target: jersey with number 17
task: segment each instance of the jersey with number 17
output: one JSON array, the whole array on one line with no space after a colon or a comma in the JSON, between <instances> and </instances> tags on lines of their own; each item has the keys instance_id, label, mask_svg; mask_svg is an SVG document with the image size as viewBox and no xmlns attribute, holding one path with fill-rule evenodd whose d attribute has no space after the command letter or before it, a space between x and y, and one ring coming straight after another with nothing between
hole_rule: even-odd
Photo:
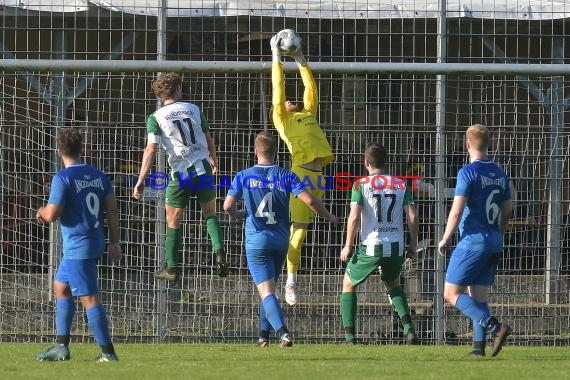
<instances>
[{"instance_id":1,"label":"jersey with number 17","mask_svg":"<svg viewBox=\"0 0 570 380\"><path fill-rule=\"evenodd\" d=\"M113 193L112 185L106 176L96 168L86 164L75 164L67 167L53 176L48 204L54 204L63 207L60 218L63 240L63 256L67 259L93 259L98 258L104 253L105 241L104 224L105 198Z\"/></svg>"},{"instance_id":2,"label":"jersey with number 17","mask_svg":"<svg viewBox=\"0 0 570 380\"><path fill-rule=\"evenodd\" d=\"M476 160L458 171L458 175L455 196L463 196L468 198L459 226L460 239L466 238L491 241L499 243L502 239L500 228L501 207L503 202L511 199L511 195L508 178L504 171L494 162L489 160Z\"/></svg>"},{"instance_id":3,"label":"jersey with number 17","mask_svg":"<svg viewBox=\"0 0 570 380\"><path fill-rule=\"evenodd\" d=\"M243 197L247 213L246 224L246 250L253 249L266 249L287 250L289 242L289 201L290 193L297 197L304 190L304 186L297 175L289 170L275 165L263 165L259 164L238 173L232 182L228 195L239 200Z\"/></svg>"},{"instance_id":4,"label":"jersey with number 17","mask_svg":"<svg viewBox=\"0 0 570 380\"><path fill-rule=\"evenodd\" d=\"M353 184L351 199L351 205L357 204L362 206L361 219L361 229L360 234L363 246L386 245L386 250L391 249L390 243L399 243L400 254L403 254L404 240L404 231L403 218L405 206L414 204L410 191L405 188L405 183L397 183L393 176L388 174L372 173Z\"/></svg>"}]
</instances>

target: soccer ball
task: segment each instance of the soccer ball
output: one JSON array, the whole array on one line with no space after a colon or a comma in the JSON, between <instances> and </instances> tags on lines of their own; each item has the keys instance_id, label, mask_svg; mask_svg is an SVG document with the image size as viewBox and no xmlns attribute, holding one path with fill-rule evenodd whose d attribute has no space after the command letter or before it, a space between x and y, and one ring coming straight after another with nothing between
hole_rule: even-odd
<instances>
[{"instance_id":1,"label":"soccer ball","mask_svg":"<svg viewBox=\"0 0 570 380\"><path fill-rule=\"evenodd\" d=\"M286 55L293 55L301 49L301 45L302 41L301 38L297 32L291 29L284 29L277 33L277 38L280 39L279 45L278 47L281 54Z\"/></svg>"}]
</instances>

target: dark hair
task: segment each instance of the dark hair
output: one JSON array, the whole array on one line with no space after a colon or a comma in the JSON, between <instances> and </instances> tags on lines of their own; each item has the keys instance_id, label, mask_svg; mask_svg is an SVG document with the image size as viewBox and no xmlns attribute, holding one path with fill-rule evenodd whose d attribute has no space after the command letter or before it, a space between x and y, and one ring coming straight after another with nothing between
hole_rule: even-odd
<instances>
[{"instance_id":1,"label":"dark hair","mask_svg":"<svg viewBox=\"0 0 570 380\"><path fill-rule=\"evenodd\" d=\"M61 154L70 157L77 158L81 156L83 143L83 136L78 128L74 127L67 127L63 128L60 128L57 133L57 143Z\"/></svg>"},{"instance_id":2,"label":"dark hair","mask_svg":"<svg viewBox=\"0 0 570 380\"><path fill-rule=\"evenodd\" d=\"M385 147L380 144L375 142L372 142L367 144L365 151L365 158L372 167L376 168L380 168L384 167L386 163L387 155Z\"/></svg>"},{"instance_id":3,"label":"dark hair","mask_svg":"<svg viewBox=\"0 0 570 380\"><path fill-rule=\"evenodd\" d=\"M182 84L182 80L179 74L171 72L172 73L165 73L158 76L153 82L152 87L155 94L161 101L171 98L173 98L178 88Z\"/></svg>"},{"instance_id":4,"label":"dark hair","mask_svg":"<svg viewBox=\"0 0 570 380\"><path fill-rule=\"evenodd\" d=\"M257 135L255 142L255 147L257 151L257 154L263 157L268 158L274 158L277 152L277 149L275 137L269 132L262 132Z\"/></svg>"}]
</instances>

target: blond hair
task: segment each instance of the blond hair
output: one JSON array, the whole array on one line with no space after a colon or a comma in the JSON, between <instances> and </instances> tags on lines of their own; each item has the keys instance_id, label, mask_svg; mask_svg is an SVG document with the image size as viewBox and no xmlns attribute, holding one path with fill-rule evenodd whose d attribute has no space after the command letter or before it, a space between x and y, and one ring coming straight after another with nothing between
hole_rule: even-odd
<instances>
[{"instance_id":1,"label":"blond hair","mask_svg":"<svg viewBox=\"0 0 570 380\"><path fill-rule=\"evenodd\" d=\"M476 124L469 127L466 132L466 138L470 146L474 149L480 152L486 152L488 148L489 142L489 132L486 126L480 124Z\"/></svg>"},{"instance_id":2,"label":"blond hair","mask_svg":"<svg viewBox=\"0 0 570 380\"><path fill-rule=\"evenodd\" d=\"M267 158L273 159L277 152L276 142L274 136L269 132L262 132L257 135L255 142L255 146L258 155Z\"/></svg>"}]
</instances>

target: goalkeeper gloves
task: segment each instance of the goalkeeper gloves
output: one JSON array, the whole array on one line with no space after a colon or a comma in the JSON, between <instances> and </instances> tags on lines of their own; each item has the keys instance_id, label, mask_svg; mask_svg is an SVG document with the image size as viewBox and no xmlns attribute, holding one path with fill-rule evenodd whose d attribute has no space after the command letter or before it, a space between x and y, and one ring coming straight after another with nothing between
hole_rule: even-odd
<instances>
[{"instance_id":1,"label":"goalkeeper gloves","mask_svg":"<svg viewBox=\"0 0 570 380\"><path fill-rule=\"evenodd\" d=\"M222 250L218 250L215 254L215 261L216 267L214 272L218 277L223 278L227 277L229 271L228 264L225 259L225 252Z\"/></svg>"},{"instance_id":2,"label":"goalkeeper gloves","mask_svg":"<svg viewBox=\"0 0 570 380\"><path fill-rule=\"evenodd\" d=\"M298 66L307 64L307 62L304 56L301 48L299 48L296 52L291 55L292 59L293 57Z\"/></svg>"},{"instance_id":3,"label":"goalkeeper gloves","mask_svg":"<svg viewBox=\"0 0 570 380\"><path fill-rule=\"evenodd\" d=\"M270 43L270 45L271 49L273 62L280 62L281 58L281 54L279 50L280 38L279 39L277 35L275 35L271 38Z\"/></svg>"}]
</instances>

